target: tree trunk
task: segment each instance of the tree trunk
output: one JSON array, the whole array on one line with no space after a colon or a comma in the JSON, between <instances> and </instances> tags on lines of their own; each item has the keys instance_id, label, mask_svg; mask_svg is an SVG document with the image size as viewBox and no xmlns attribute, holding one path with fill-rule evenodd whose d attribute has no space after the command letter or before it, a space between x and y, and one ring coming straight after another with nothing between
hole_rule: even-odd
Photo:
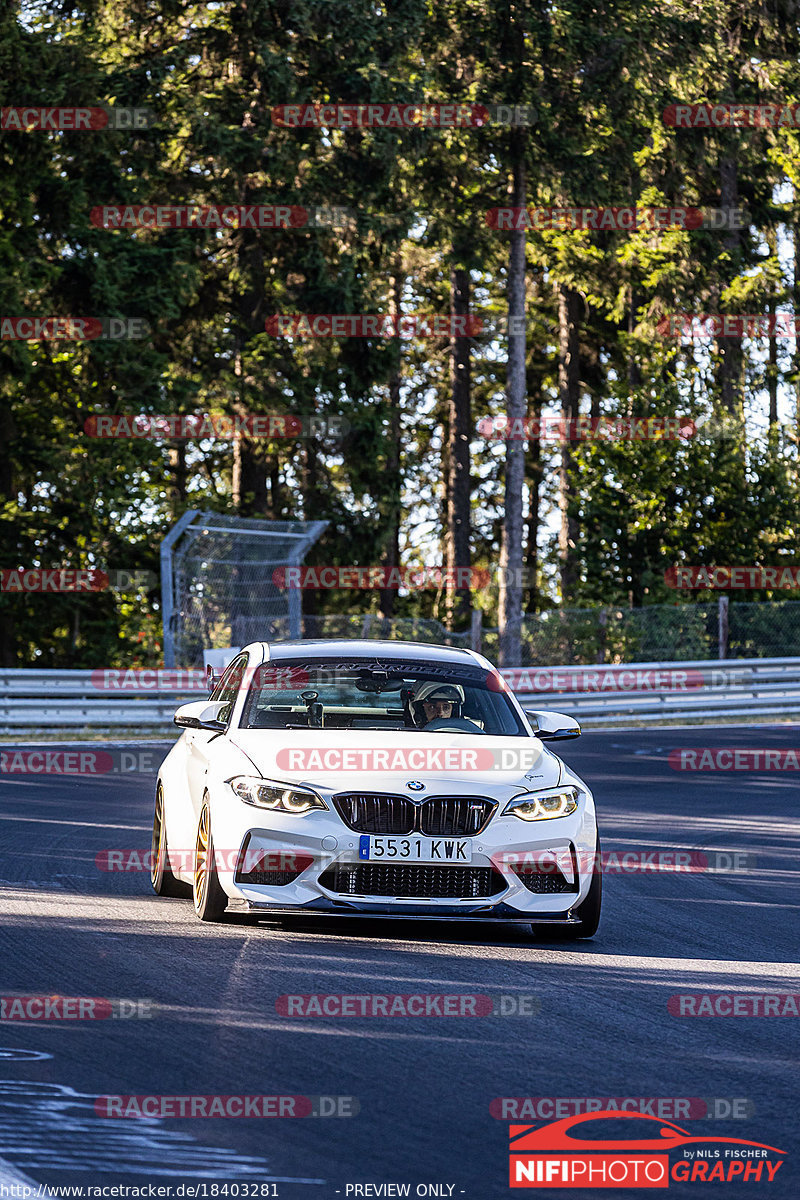
<instances>
[{"instance_id":1,"label":"tree trunk","mask_svg":"<svg viewBox=\"0 0 800 1200\"><path fill-rule=\"evenodd\" d=\"M523 509L523 495L525 472L525 442L519 439L506 441L505 484L505 501L500 568L499 605L499 664L506 666L521 666ZM506 416L511 428L525 419L526 411L525 256L525 230L515 230L510 233L508 276L508 354L506 400ZM526 198L524 148L518 140L514 148L512 206L524 207Z\"/></svg>"},{"instance_id":2,"label":"tree trunk","mask_svg":"<svg viewBox=\"0 0 800 1200\"><path fill-rule=\"evenodd\" d=\"M768 351L768 360L766 372L769 401L769 424L770 430L776 429L778 422L778 387L779 377L777 340L774 336L769 338ZM768 309L770 316L774 318L777 306L774 292L769 301Z\"/></svg>"},{"instance_id":3,"label":"tree trunk","mask_svg":"<svg viewBox=\"0 0 800 1200\"><path fill-rule=\"evenodd\" d=\"M794 263L792 297L792 308L795 320L800 320L800 223L800 186L796 185L794 189ZM800 337L796 337L792 366L792 371L795 396L795 437L800 446Z\"/></svg>"},{"instance_id":4,"label":"tree trunk","mask_svg":"<svg viewBox=\"0 0 800 1200\"><path fill-rule=\"evenodd\" d=\"M717 344L721 358L719 374L720 391L723 414L733 416L740 414L742 407L742 344L739 338L720 338ZM732 155L723 157L720 162L720 196L722 209L728 211L738 205L738 174L736 159ZM726 234L722 244L729 257L731 275L737 272L741 254L741 232L733 227Z\"/></svg>"},{"instance_id":5,"label":"tree trunk","mask_svg":"<svg viewBox=\"0 0 800 1200\"><path fill-rule=\"evenodd\" d=\"M559 386L562 419L568 432L573 429L579 413L580 375L580 322L583 310L583 302L579 293L564 285L560 285L558 296L559 326ZM560 520L559 543L560 585L562 605L572 602L578 578L577 549L579 526L575 513L574 458L570 442L566 439L562 445L559 478L559 500Z\"/></svg>"},{"instance_id":6,"label":"tree trunk","mask_svg":"<svg viewBox=\"0 0 800 1200\"><path fill-rule=\"evenodd\" d=\"M459 569L469 570L470 562L470 505L471 491L470 468L471 406L470 341L468 337L453 338L451 365L451 385L449 398L447 463L448 467L446 552L447 581L446 586L446 621L449 629L464 627L470 621L471 595L468 579L460 586L456 586ZM451 271L451 316L468 316L470 311L470 279L468 270L453 267Z\"/></svg>"},{"instance_id":7,"label":"tree trunk","mask_svg":"<svg viewBox=\"0 0 800 1200\"><path fill-rule=\"evenodd\" d=\"M244 437L237 437L234 441L234 450L232 492L233 503L238 516L265 516L267 465L258 454L258 443Z\"/></svg>"},{"instance_id":8,"label":"tree trunk","mask_svg":"<svg viewBox=\"0 0 800 1200\"><path fill-rule=\"evenodd\" d=\"M525 591L525 611L536 612L539 606L538 570L538 537L541 521L540 516L543 469L541 457L541 442L538 436L530 439L526 473L529 501L524 579ZM541 397L537 396L529 411L531 421L537 428L541 418Z\"/></svg>"},{"instance_id":9,"label":"tree trunk","mask_svg":"<svg viewBox=\"0 0 800 1200\"><path fill-rule=\"evenodd\" d=\"M542 418L543 364L541 356L536 362L533 353L527 355L526 372L526 414L533 432L528 438L528 450L526 464L526 480L529 499L523 577L523 612L537 612L540 606L538 537L541 525L541 507L543 483L543 469L540 437L538 433ZM541 295L541 274L535 274L526 290L526 301L538 302Z\"/></svg>"},{"instance_id":10,"label":"tree trunk","mask_svg":"<svg viewBox=\"0 0 800 1200\"><path fill-rule=\"evenodd\" d=\"M768 360L766 370L766 381L769 400L769 425L771 433L777 428L778 420L778 387L779 381L778 348L777 338L773 336L768 339ZM777 263L777 230L773 227L766 231L766 239L772 261ZM770 294L768 304L768 312L773 319L778 307L778 285L773 285L770 289ZM774 330L774 319L771 326Z\"/></svg>"},{"instance_id":11,"label":"tree trunk","mask_svg":"<svg viewBox=\"0 0 800 1200\"><path fill-rule=\"evenodd\" d=\"M269 489L268 493L269 497L267 512L268 519L279 520L284 519L284 500L280 476L280 465L277 454L269 457L267 472Z\"/></svg>"},{"instance_id":12,"label":"tree trunk","mask_svg":"<svg viewBox=\"0 0 800 1200\"><path fill-rule=\"evenodd\" d=\"M635 415L632 409L633 401L633 394L641 387L642 379L641 371L635 357L633 345L633 334L636 327L636 316L637 298L632 284L629 284L627 301L628 315L628 333L630 340L628 352L628 384L631 395L630 400L631 407L629 413L631 417Z\"/></svg>"},{"instance_id":13,"label":"tree trunk","mask_svg":"<svg viewBox=\"0 0 800 1200\"><path fill-rule=\"evenodd\" d=\"M168 452L169 468L172 478L168 490L168 497L171 515L173 522L181 516L186 507L188 473L186 459L186 443L177 441L170 445Z\"/></svg>"},{"instance_id":14,"label":"tree trunk","mask_svg":"<svg viewBox=\"0 0 800 1200\"><path fill-rule=\"evenodd\" d=\"M399 566L400 557L399 540L402 497L401 452L401 421L402 342L397 338L396 353L396 368L391 377L388 390L389 406L389 423L383 498L384 548L382 562L383 567L390 570ZM397 259L391 281L390 310L393 316L400 315L404 277L402 263ZM382 617L389 619L394 615L397 596L397 588L382 588L379 592L379 610Z\"/></svg>"},{"instance_id":15,"label":"tree trunk","mask_svg":"<svg viewBox=\"0 0 800 1200\"><path fill-rule=\"evenodd\" d=\"M10 403L0 397L0 439L4 452L0 457L0 499L7 502L13 498L16 492L13 466L9 446L16 434ZM0 667L17 667L15 619L7 605L0 613ZM11 538L4 541L4 557L8 565L21 565L13 560L17 557L17 546L11 547Z\"/></svg>"},{"instance_id":16,"label":"tree trunk","mask_svg":"<svg viewBox=\"0 0 800 1200\"><path fill-rule=\"evenodd\" d=\"M235 339L234 370L238 386L232 405L233 411L245 415L249 408L245 376L247 372L246 349L251 338L263 333L267 284L263 245L256 231L241 228L237 233L236 253L239 287L234 301L238 317ZM240 516L265 516L267 509L266 483L268 471L263 444L251 438L239 437L234 440L234 455L232 489L234 504ZM250 187L243 188L243 202L248 203L251 197Z\"/></svg>"}]
</instances>

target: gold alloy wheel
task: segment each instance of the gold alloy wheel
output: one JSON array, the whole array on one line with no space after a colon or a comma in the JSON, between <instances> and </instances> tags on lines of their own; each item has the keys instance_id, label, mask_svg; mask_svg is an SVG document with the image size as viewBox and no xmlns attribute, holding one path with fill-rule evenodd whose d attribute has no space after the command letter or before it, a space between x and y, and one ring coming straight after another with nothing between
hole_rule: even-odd
<instances>
[{"instance_id":1,"label":"gold alloy wheel","mask_svg":"<svg viewBox=\"0 0 800 1200\"><path fill-rule=\"evenodd\" d=\"M155 888L163 855L164 828L163 819L163 796L159 786L156 797L151 844L151 864L150 871L151 883Z\"/></svg>"},{"instance_id":2,"label":"gold alloy wheel","mask_svg":"<svg viewBox=\"0 0 800 1200\"><path fill-rule=\"evenodd\" d=\"M194 892L195 908L201 909L206 892L208 877L209 817L208 807L204 805L201 811L195 850L194 885Z\"/></svg>"}]
</instances>

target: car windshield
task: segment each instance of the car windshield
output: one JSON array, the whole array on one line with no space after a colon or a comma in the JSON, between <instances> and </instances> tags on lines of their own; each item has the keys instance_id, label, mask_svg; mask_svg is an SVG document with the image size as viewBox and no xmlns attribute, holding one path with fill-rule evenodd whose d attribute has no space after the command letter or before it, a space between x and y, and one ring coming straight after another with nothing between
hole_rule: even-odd
<instances>
[{"instance_id":1,"label":"car windshield","mask_svg":"<svg viewBox=\"0 0 800 1200\"><path fill-rule=\"evenodd\" d=\"M499 674L485 668L398 660L352 659L348 660L285 658L268 663L254 671L241 721L242 728L340 729L447 732L477 735L530 736L511 704Z\"/></svg>"}]
</instances>

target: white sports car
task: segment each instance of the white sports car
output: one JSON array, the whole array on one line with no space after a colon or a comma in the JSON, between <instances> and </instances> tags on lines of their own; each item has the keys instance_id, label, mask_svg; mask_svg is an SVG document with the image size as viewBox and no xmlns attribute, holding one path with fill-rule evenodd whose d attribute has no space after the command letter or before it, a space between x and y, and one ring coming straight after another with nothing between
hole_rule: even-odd
<instances>
[{"instance_id":1,"label":"white sports car","mask_svg":"<svg viewBox=\"0 0 800 1200\"><path fill-rule=\"evenodd\" d=\"M598 926L601 902L600 850L593 798L587 786L542 742L579 736L575 720L554 712L525 712L491 663L474 651L398 641L304 641L247 645L228 666L207 700L182 705L174 719L184 732L161 765L156 789L151 880L159 895L186 895L191 884L196 915L203 921L221 920L227 908L275 914L301 913L523 921L549 936L590 937Z\"/></svg>"}]
</instances>

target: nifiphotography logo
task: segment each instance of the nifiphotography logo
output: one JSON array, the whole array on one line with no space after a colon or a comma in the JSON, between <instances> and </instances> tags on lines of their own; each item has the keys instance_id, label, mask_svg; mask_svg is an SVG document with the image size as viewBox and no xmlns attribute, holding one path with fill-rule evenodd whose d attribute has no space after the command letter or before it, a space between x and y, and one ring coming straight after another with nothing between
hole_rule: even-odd
<instances>
[{"instance_id":1,"label":"nifiphotography logo","mask_svg":"<svg viewBox=\"0 0 800 1200\"><path fill-rule=\"evenodd\" d=\"M759 1142L713 1135L695 1136L673 1122L635 1112L610 1109L575 1115L541 1126L513 1124L509 1127L510 1149L509 1182L510 1187L574 1188L668 1188L671 1182L732 1182L771 1183L783 1164L784 1151Z\"/></svg>"}]
</instances>

